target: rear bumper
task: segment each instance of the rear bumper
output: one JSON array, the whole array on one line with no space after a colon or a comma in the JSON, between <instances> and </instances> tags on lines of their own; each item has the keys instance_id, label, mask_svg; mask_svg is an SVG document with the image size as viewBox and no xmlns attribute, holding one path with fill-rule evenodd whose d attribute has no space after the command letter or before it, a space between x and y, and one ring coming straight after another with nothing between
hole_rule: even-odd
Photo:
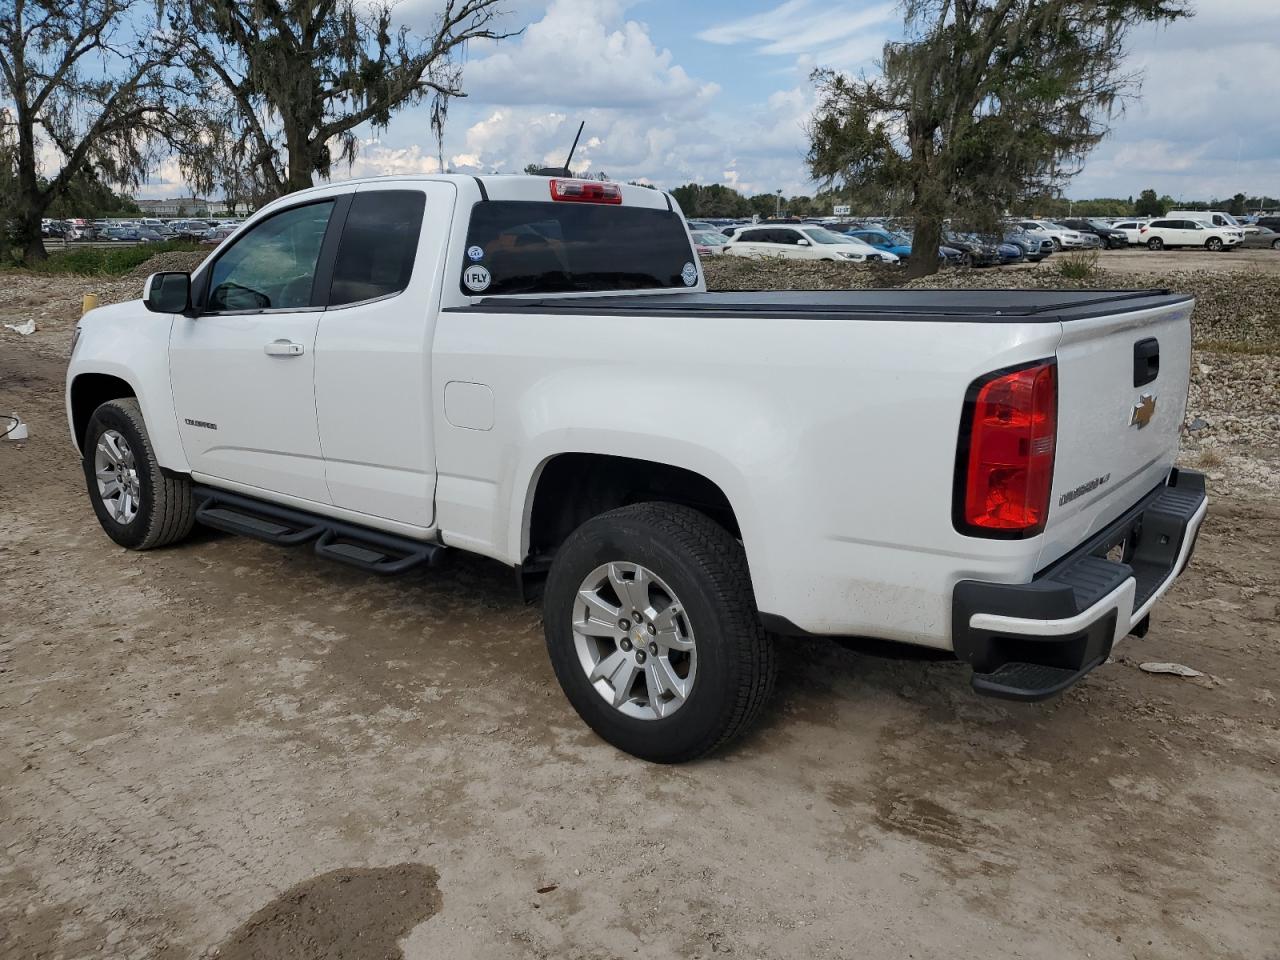
<instances>
[{"instance_id":1,"label":"rear bumper","mask_svg":"<svg viewBox=\"0 0 1280 960\"><path fill-rule=\"evenodd\" d=\"M1188 564L1208 506L1203 474L1174 470L1166 484L1151 492L1116 521L1024 585L961 580L953 591L953 646L958 657L974 666L973 687L979 693L1008 699L1041 700L1065 690L1106 659L1115 643L1130 633L1145 633L1149 611ZM1123 558L1106 559L1108 553L1123 545Z\"/></svg>"}]
</instances>

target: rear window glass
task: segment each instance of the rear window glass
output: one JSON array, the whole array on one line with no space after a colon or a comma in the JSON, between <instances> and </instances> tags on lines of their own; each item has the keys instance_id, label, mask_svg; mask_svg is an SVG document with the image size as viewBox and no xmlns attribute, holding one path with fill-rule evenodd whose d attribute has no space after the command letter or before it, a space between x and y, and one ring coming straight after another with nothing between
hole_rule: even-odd
<instances>
[{"instance_id":1,"label":"rear window glass","mask_svg":"<svg viewBox=\"0 0 1280 960\"><path fill-rule=\"evenodd\" d=\"M379 298L404 291L410 281L423 217L425 196L421 191L389 190L355 193L343 230L332 278L329 304L333 306Z\"/></svg>"},{"instance_id":2,"label":"rear window glass","mask_svg":"<svg viewBox=\"0 0 1280 960\"><path fill-rule=\"evenodd\" d=\"M694 286L698 279L696 263L682 219L672 211L601 204L523 201L484 201L473 206L460 285L466 295L489 295L600 291Z\"/></svg>"}]
</instances>

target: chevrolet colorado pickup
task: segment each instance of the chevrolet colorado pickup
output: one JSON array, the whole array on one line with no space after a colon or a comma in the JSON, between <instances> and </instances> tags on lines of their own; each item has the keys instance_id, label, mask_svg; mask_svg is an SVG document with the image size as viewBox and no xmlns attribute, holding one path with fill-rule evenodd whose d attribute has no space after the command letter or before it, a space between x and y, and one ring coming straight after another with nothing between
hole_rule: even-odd
<instances>
[{"instance_id":1,"label":"chevrolet colorado pickup","mask_svg":"<svg viewBox=\"0 0 1280 960\"><path fill-rule=\"evenodd\" d=\"M1047 698L1083 678L1128 634L1146 632L1151 608L1187 564L1207 506L1202 476L1173 467L1188 386L1192 299L1164 291L878 291L709 294L680 211L668 193L637 186L534 177L457 175L364 180L309 189L272 202L229 236L194 273L153 274L141 300L91 310L78 325L68 372L66 407L96 516L112 541L137 550L176 543L198 523L314 552L379 574L432 565L450 550L473 551L514 567L527 598L541 594L549 659L571 705L608 743L652 761L687 761L726 743L757 717L773 685L779 636L867 637L935 648L970 664L977 693L1027 701Z\"/></svg>"}]
</instances>

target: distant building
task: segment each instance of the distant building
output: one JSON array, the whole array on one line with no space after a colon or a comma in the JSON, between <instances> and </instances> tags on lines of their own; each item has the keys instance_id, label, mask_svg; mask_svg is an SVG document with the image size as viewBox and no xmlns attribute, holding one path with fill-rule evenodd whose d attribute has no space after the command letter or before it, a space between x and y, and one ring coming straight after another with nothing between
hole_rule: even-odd
<instances>
[{"instance_id":1,"label":"distant building","mask_svg":"<svg viewBox=\"0 0 1280 960\"><path fill-rule=\"evenodd\" d=\"M193 197L160 200L139 200L135 201L143 214L156 217L201 216L214 216L227 212L226 202Z\"/></svg>"}]
</instances>

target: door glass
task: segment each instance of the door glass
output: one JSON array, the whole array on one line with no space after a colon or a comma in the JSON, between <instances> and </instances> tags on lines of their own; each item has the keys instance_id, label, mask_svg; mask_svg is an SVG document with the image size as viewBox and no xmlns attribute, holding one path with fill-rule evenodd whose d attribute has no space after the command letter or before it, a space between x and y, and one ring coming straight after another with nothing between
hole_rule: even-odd
<instances>
[{"instance_id":1,"label":"door glass","mask_svg":"<svg viewBox=\"0 0 1280 960\"><path fill-rule=\"evenodd\" d=\"M215 262L212 268L207 308L211 311L225 311L304 308L311 305L312 283L321 246L333 206L332 200L291 208L273 216L252 228Z\"/></svg>"},{"instance_id":2,"label":"door glass","mask_svg":"<svg viewBox=\"0 0 1280 960\"><path fill-rule=\"evenodd\" d=\"M353 199L343 230L335 265L328 305L334 306L379 298L401 292L408 286L417 250L424 210L425 194L415 190L384 190L357 193Z\"/></svg>"}]
</instances>

